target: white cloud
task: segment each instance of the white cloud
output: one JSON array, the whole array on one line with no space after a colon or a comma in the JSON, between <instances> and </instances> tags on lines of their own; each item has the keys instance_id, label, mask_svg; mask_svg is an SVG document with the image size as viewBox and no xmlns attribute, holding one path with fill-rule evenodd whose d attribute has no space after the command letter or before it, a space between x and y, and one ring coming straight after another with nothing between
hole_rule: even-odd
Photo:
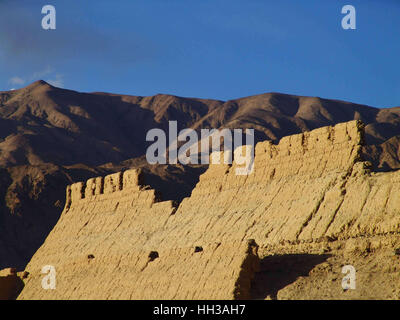
<instances>
[{"instance_id":1,"label":"white cloud","mask_svg":"<svg viewBox=\"0 0 400 320\"><path fill-rule=\"evenodd\" d=\"M40 79L47 75L51 74L54 71L52 67L48 66L44 69L44 70L33 73L31 77L30 76L29 81L35 81Z\"/></svg>"},{"instance_id":2,"label":"white cloud","mask_svg":"<svg viewBox=\"0 0 400 320\"><path fill-rule=\"evenodd\" d=\"M29 76L22 77L16 76L15 76L8 80L10 84L21 86L27 83L29 83L37 80L44 79L46 75L50 78L45 80L45 81L54 86L63 88L64 86L63 74L53 74L54 72L53 68L49 66L47 66L47 67L40 71L35 72Z\"/></svg>"},{"instance_id":3,"label":"white cloud","mask_svg":"<svg viewBox=\"0 0 400 320\"><path fill-rule=\"evenodd\" d=\"M64 83L63 76L62 74L56 74L55 78L53 79L44 80L47 82L51 85L57 87L63 88L64 87Z\"/></svg>"},{"instance_id":4,"label":"white cloud","mask_svg":"<svg viewBox=\"0 0 400 320\"><path fill-rule=\"evenodd\" d=\"M26 80L20 77L16 76L15 76L10 79L9 78L9 83L16 85L21 85L25 84Z\"/></svg>"}]
</instances>

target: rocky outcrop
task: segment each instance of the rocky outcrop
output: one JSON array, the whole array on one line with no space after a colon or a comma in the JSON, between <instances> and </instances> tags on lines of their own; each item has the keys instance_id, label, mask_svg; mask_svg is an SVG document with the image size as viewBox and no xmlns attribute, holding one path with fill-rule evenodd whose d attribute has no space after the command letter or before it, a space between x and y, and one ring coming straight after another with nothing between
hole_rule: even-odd
<instances>
[{"instance_id":1,"label":"rocky outcrop","mask_svg":"<svg viewBox=\"0 0 400 320\"><path fill-rule=\"evenodd\" d=\"M148 238L160 232L171 216L175 214L176 209L172 201L159 202L155 190L143 188L141 184L141 170L130 170L100 178L89 179L86 183L76 183L67 188L66 206L61 219L43 246L38 250L37 257L44 255L37 260L34 269L41 268L44 261L50 259L46 265L57 265L57 290L42 290L40 278L44 276L39 272L33 273L28 283L35 288L27 289L21 297L30 298L111 299L115 298L126 299L174 298L179 299L199 299L212 298L219 299L250 298L250 283L257 266L257 245L252 241L239 241L223 244L216 242L202 243L198 246L188 246L179 247L161 241L157 246L147 245ZM101 280L102 277L114 278L111 284ZM195 281L201 290L193 291L193 285L191 281ZM61 263L68 254L68 250L64 245L72 249L71 256ZM91 292L76 291L76 287L84 287ZM182 285L182 278L187 278L186 287ZM78 269L80 276L76 277L72 276ZM115 274L124 275L116 280ZM205 270L198 273L199 267ZM120 289L114 290L115 284ZM182 269L187 270L183 276ZM171 287L171 283L175 283L175 287ZM59 245L64 247L61 252ZM214 286L217 282L218 290Z\"/></svg>"},{"instance_id":2,"label":"rocky outcrop","mask_svg":"<svg viewBox=\"0 0 400 320\"><path fill-rule=\"evenodd\" d=\"M25 267L59 219L64 203L64 191L68 184L133 168L146 167L146 183L162 192L163 200L180 200L190 195L204 168L184 166L154 166L147 163L145 157L146 151L151 142L146 141L146 134L150 129L158 128L168 132L169 121L177 121L178 130L189 128L196 129L254 129L256 142L267 140L278 142L282 137L352 120L361 120L366 124L365 133L367 143L362 154L381 171L400 168L400 155L398 151L400 143L400 108L377 108L341 101L273 93L268 93L227 101L187 98L161 94L147 97L122 95L106 93L83 93L54 87L43 81L37 81L24 88L0 92L0 269L12 266L19 270ZM173 189L169 187L171 182L175 183Z\"/></svg>"},{"instance_id":3,"label":"rocky outcrop","mask_svg":"<svg viewBox=\"0 0 400 320\"><path fill-rule=\"evenodd\" d=\"M353 121L283 138L277 145L267 141L258 143L256 147L253 173L247 176L236 175L237 165L213 164L201 177L190 197L186 198L177 206L171 201L160 202L156 191L142 186L140 170L128 171L71 185L67 190L66 206L58 223L26 268L31 274L21 295L20 299L181 299L290 298L398 298L400 285L392 279L397 269L393 267L394 249L399 245L400 217L400 172L371 172L371 163L363 161L364 127L360 121ZM363 283L358 291L343 290L339 280L342 266L349 263L357 264ZM57 271L57 290L43 290L40 286L42 265L53 265Z\"/></svg>"}]
</instances>

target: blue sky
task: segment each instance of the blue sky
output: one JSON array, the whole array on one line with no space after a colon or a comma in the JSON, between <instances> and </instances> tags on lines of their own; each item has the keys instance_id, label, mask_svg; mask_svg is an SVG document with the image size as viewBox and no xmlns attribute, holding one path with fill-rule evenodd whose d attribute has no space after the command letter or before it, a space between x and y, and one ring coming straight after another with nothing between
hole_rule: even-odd
<instances>
[{"instance_id":1,"label":"blue sky","mask_svg":"<svg viewBox=\"0 0 400 320\"><path fill-rule=\"evenodd\" d=\"M0 0L0 90L22 87L37 79L43 79L61 87L85 92L102 91L138 95L150 95L161 93L225 100L268 92L279 92L345 100L380 107L400 106L400 0L303 0L283 0L279 1L257 0L178 0L106 1L102 0L28 1ZM41 7L47 4L53 4L57 11L57 30L44 31L41 27ZM357 30L343 30L341 8L349 3L357 9Z\"/></svg>"}]
</instances>

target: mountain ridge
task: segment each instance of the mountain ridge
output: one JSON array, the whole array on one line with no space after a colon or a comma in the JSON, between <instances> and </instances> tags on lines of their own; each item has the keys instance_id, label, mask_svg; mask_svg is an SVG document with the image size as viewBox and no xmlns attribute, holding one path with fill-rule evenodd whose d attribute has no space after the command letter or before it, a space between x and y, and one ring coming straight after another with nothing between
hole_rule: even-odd
<instances>
[{"instance_id":1,"label":"mountain ridge","mask_svg":"<svg viewBox=\"0 0 400 320\"><path fill-rule=\"evenodd\" d=\"M160 94L148 97L102 93L86 93L54 87L40 79L22 89L0 92L0 203L0 243L0 268L9 267L23 268L57 221L65 200L65 188L67 184L127 169L141 167L146 171L147 185L160 185L164 199L179 201L190 194L205 167L159 165L154 167L146 163L144 156L148 143L145 138L147 131L156 127L168 131L168 121L178 121L178 130L185 128L241 129L250 128L255 129L255 142L270 140L274 142L285 136L309 131L320 127L353 120L362 120L365 124L366 145L364 149L364 157L373 163L376 170L386 171L400 168L400 107L382 109L343 101L276 93L267 93L225 101L210 99L184 98L172 95Z\"/></svg>"}]
</instances>

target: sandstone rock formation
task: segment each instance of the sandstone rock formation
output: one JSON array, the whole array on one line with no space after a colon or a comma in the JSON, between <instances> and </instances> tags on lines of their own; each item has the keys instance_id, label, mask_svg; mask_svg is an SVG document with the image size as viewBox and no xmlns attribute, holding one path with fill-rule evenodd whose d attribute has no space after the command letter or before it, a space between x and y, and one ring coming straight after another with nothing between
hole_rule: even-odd
<instances>
[{"instance_id":1,"label":"sandstone rock formation","mask_svg":"<svg viewBox=\"0 0 400 320\"><path fill-rule=\"evenodd\" d=\"M255 151L254 172L247 176L235 175L236 165L214 164L202 175L191 196L186 198L177 206L171 201L159 201L156 191L142 186L140 170L132 170L71 185L67 188L66 205L58 223L26 268L30 275L19 299L220 299L261 298L296 299L400 298L400 283L397 279L400 241L400 172L372 172L370 162L363 161L364 125L359 121L352 121L282 138L277 146L269 141L258 143ZM357 290L343 290L341 283L341 266L353 264L358 273ZM57 290L45 290L41 289L42 265L53 265L57 271Z\"/></svg>"}]
</instances>

